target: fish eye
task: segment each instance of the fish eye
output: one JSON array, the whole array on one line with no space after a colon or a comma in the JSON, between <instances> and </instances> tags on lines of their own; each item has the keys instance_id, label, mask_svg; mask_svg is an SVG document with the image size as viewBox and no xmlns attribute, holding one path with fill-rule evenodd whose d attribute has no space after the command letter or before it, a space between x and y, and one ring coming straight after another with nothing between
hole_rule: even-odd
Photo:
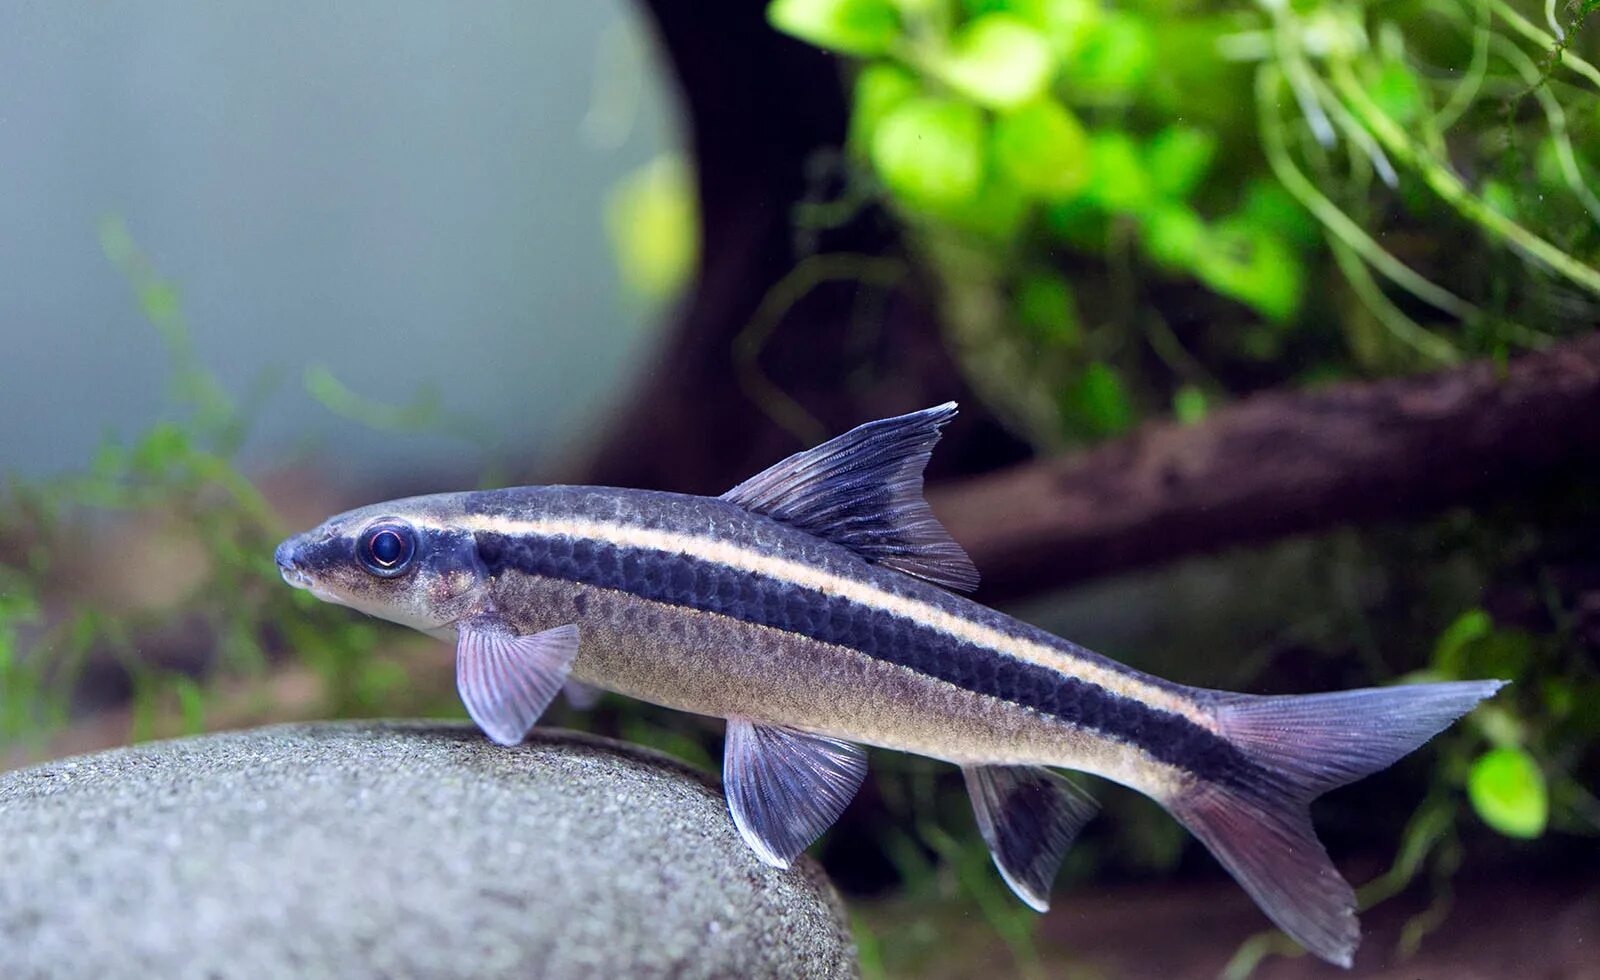
<instances>
[{"instance_id":1,"label":"fish eye","mask_svg":"<svg viewBox=\"0 0 1600 980\"><path fill-rule=\"evenodd\" d=\"M415 552L415 532L409 525L398 521L385 521L367 528L358 540L357 553L362 563L370 573L382 577L393 577L404 571L409 564Z\"/></svg>"}]
</instances>

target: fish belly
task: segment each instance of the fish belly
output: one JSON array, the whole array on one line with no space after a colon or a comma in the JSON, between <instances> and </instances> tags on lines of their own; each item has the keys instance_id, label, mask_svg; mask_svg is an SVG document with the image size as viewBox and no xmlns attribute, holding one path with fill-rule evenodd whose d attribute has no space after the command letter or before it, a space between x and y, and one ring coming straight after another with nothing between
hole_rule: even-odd
<instances>
[{"instance_id":1,"label":"fish belly","mask_svg":"<svg viewBox=\"0 0 1600 980\"><path fill-rule=\"evenodd\" d=\"M580 652L571 674L577 680L669 708L718 717L742 717L962 764L1038 764L1074 768L1123 782L1143 781L1138 750L1020 706L864 654L848 647L820 642L806 636L682 606L642 599L631 594L549 579L525 577L496 601L521 631L534 631L574 621L580 626Z\"/></svg>"}]
</instances>

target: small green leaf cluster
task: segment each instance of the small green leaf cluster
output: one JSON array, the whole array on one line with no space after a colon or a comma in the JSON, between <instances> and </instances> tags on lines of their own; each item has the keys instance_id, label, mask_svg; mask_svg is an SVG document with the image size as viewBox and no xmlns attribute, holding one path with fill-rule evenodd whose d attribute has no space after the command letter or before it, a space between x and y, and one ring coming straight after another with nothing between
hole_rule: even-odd
<instances>
[{"instance_id":1,"label":"small green leaf cluster","mask_svg":"<svg viewBox=\"0 0 1600 980\"><path fill-rule=\"evenodd\" d=\"M1076 253L1092 260L1117 256L1134 245L1151 279L1193 280L1275 324L1291 320L1302 306L1308 276L1305 255L1320 244L1314 224L1302 208L1271 181L1258 177L1239 190L1209 182L1225 151L1225 120L1211 110L1187 113L1182 74L1215 59L1182 49L1164 51L1156 24L1171 13L1162 3L1119 10L1088 0L772 0L767 13L773 27L811 44L858 60L851 81L849 154L927 247L925 254L937 265L951 235L962 240L955 262L974 264L974 250L992 262L1007 302L1003 318L1020 330L1060 416L1053 424L1078 437L1094 438L1124 431L1138 420L1142 396L1104 347L1121 346L1105 336L1085 336L1075 292L1051 255ZM1183 401L1190 418L1207 397L1191 378ZM1193 43L1214 44L1213 29Z\"/></svg>"},{"instance_id":2,"label":"small green leaf cluster","mask_svg":"<svg viewBox=\"0 0 1600 980\"><path fill-rule=\"evenodd\" d=\"M1559 638L1501 626L1484 609L1471 609L1457 617L1438 637L1428 671L1429 678L1450 679L1497 677L1512 681L1512 685L1473 715L1483 747L1464 764L1465 787L1472 807L1485 824L1507 837L1529 839L1541 837L1552 823L1566 830L1596 829L1597 801L1574 774L1587 748L1600 742L1600 672L1567 657Z\"/></svg>"},{"instance_id":3,"label":"small green leaf cluster","mask_svg":"<svg viewBox=\"0 0 1600 980\"><path fill-rule=\"evenodd\" d=\"M895 3L890 0L779 0L770 8L774 25L788 31L804 9L827 10L840 20L833 31L812 18L797 36L844 53L872 55L855 78L850 144L910 219L949 224L1008 246L1036 226L1062 245L1102 255L1117 222L1132 230L1157 268L1190 276L1276 320L1292 315L1298 304L1304 275L1295 242L1247 208L1209 219L1196 210L1196 199L1218 155L1218 137L1209 126L1174 121L1152 126L1156 116L1139 112L1155 73L1156 43L1150 20L1136 13L1103 8L1093 0L1020 0L963 4ZM851 27L868 21L876 26L871 45L862 46Z\"/></svg>"}]
</instances>

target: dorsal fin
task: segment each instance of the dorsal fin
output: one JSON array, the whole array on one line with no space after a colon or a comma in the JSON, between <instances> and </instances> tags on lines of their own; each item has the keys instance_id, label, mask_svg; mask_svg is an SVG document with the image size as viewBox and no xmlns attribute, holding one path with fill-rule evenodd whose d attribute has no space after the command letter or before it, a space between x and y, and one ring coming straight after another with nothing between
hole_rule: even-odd
<instances>
[{"instance_id":1,"label":"dorsal fin","mask_svg":"<svg viewBox=\"0 0 1600 980\"><path fill-rule=\"evenodd\" d=\"M722 495L723 499L851 549L865 559L952 588L969 591L977 587L979 574L968 556L933 515L923 496L923 473L942 426L956 416L956 404L951 402L907 415L867 423L829 441L777 463Z\"/></svg>"}]
</instances>

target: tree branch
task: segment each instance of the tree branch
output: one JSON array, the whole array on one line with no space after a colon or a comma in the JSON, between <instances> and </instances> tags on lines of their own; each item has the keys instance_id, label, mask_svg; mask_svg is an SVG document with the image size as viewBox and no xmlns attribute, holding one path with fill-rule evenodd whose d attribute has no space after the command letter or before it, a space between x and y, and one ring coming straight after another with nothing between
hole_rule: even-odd
<instances>
[{"instance_id":1,"label":"tree branch","mask_svg":"<svg viewBox=\"0 0 1600 980\"><path fill-rule=\"evenodd\" d=\"M1213 550L1358 522L1409 516L1573 473L1600 472L1600 336L1589 336L1499 365L1481 362L1432 375L1342 385L1320 390L1269 392L1219 410L1199 425L1154 424L1125 439L1070 457L1032 463L938 488L930 494L933 507L983 572L985 597L1013 596Z\"/></svg>"}]
</instances>

